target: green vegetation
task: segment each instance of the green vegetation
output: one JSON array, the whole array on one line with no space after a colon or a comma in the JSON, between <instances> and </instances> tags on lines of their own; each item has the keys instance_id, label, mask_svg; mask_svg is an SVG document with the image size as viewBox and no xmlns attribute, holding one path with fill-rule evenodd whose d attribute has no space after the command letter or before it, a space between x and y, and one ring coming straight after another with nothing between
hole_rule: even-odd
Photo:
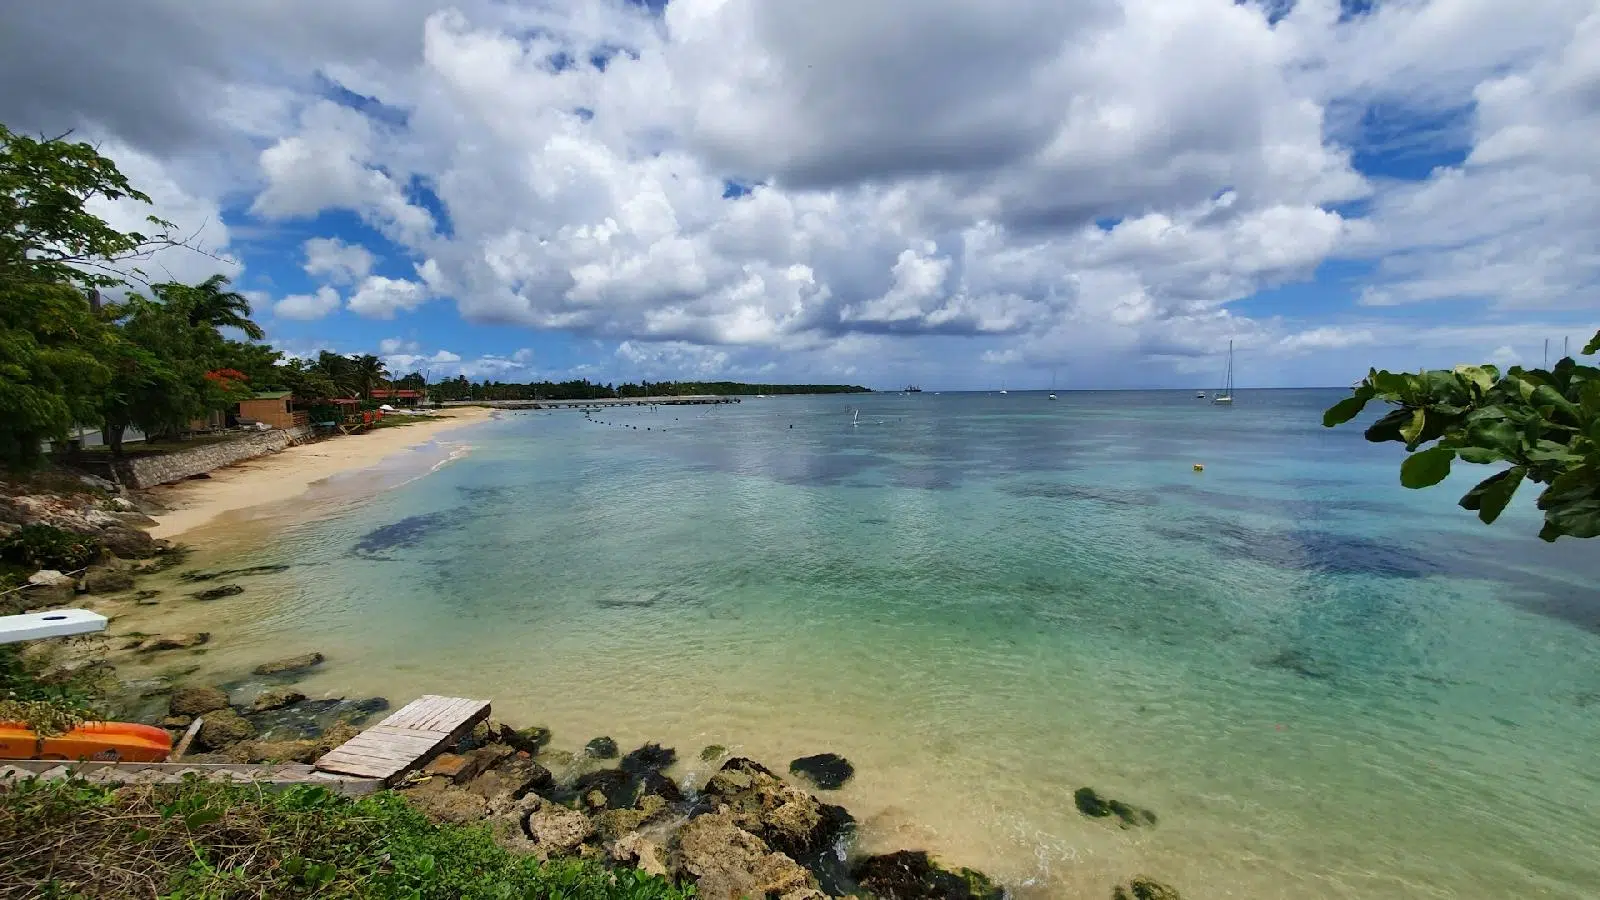
<instances>
[{"instance_id":1,"label":"green vegetation","mask_svg":"<svg viewBox=\"0 0 1600 900\"><path fill-rule=\"evenodd\" d=\"M242 898L405 898L417 900L508 900L512 898L660 900L693 897L693 891L632 869L610 869L594 861L569 859L546 862L508 852L495 843L488 826L434 826L397 794L381 792L356 801L343 800L322 787L301 786L274 793L252 788L201 783L109 789L75 781L31 781L0 793L0 883L9 886L8 896L35 898L159 896L171 900Z\"/></svg>"},{"instance_id":2,"label":"green vegetation","mask_svg":"<svg viewBox=\"0 0 1600 900\"><path fill-rule=\"evenodd\" d=\"M472 382L463 377L440 382L428 388L430 400L449 401L558 400L608 399L654 396L730 395L743 396L789 394L869 393L869 388L851 385L804 384L799 385L755 384L732 382L659 382L626 383L618 385L593 383L583 380L561 382L505 383L488 381ZM396 383L396 387L406 387L409 379L419 384L423 376L415 373Z\"/></svg>"},{"instance_id":3,"label":"green vegetation","mask_svg":"<svg viewBox=\"0 0 1600 900\"><path fill-rule=\"evenodd\" d=\"M0 562L25 568L30 573L43 569L52 569L65 572L81 569L97 558L100 550L99 544L91 537L41 524L30 524L0 540Z\"/></svg>"},{"instance_id":4,"label":"green vegetation","mask_svg":"<svg viewBox=\"0 0 1600 900\"><path fill-rule=\"evenodd\" d=\"M1331 427L1350 421L1374 398L1397 407L1366 429L1370 442L1403 442L1409 455L1400 468L1401 483L1408 488L1424 488L1444 481L1456 460L1476 464L1510 464L1482 481L1461 497L1460 506L1476 512L1483 523L1494 523L1524 481L1546 485L1537 502L1545 517L1539 537L1550 542L1562 536L1589 538L1600 536L1600 368L1579 364L1568 356L1549 370L1514 367L1502 375L1494 366L1467 366L1409 374L1373 370L1349 397L1326 411L1323 425ZM1600 351L1599 331L1581 353L1588 356Z\"/></svg>"}]
</instances>

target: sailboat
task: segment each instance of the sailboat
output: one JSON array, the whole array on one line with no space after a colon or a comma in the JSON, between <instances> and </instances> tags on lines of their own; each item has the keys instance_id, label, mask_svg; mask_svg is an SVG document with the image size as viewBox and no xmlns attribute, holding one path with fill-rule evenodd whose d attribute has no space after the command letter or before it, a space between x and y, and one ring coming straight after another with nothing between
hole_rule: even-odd
<instances>
[{"instance_id":1,"label":"sailboat","mask_svg":"<svg viewBox=\"0 0 1600 900\"><path fill-rule=\"evenodd\" d=\"M1221 391L1212 396L1211 401L1213 405L1231 405L1233 398L1234 377L1233 368L1233 341L1230 340L1229 345L1224 387Z\"/></svg>"},{"instance_id":2,"label":"sailboat","mask_svg":"<svg viewBox=\"0 0 1600 900\"><path fill-rule=\"evenodd\" d=\"M1055 392L1056 386L1056 373L1055 369L1052 369L1051 389L1047 399L1054 401L1058 399Z\"/></svg>"}]
</instances>

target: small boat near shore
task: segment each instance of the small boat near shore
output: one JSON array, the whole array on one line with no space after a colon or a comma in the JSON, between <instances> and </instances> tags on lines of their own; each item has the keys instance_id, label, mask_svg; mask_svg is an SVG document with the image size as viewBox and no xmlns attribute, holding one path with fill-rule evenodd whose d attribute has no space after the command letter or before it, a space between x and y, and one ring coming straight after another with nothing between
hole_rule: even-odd
<instances>
[{"instance_id":1,"label":"small boat near shore","mask_svg":"<svg viewBox=\"0 0 1600 900\"><path fill-rule=\"evenodd\" d=\"M86 722L60 735L42 736L22 722L0 722L0 759L23 759L77 761L82 760L128 762L160 762L166 760L172 749L172 737L167 731L153 726L123 722Z\"/></svg>"}]
</instances>

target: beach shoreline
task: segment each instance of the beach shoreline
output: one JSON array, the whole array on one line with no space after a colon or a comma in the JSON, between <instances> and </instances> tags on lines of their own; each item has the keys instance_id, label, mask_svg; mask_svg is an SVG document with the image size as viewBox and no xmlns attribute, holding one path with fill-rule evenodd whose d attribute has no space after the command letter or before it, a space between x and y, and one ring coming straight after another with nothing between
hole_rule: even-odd
<instances>
[{"instance_id":1,"label":"beach shoreline","mask_svg":"<svg viewBox=\"0 0 1600 900\"><path fill-rule=\"evenodd\" d=\"M391 456L428 444L443 435L493 418L494 412L484 407L458 407L433 413L428 421L403 427L382 429L362 434L304 444L214 470L207 479L187 480L150 489L144 495L169 511L153 516L157 524L147 530L152 537L170 539L187 535L229 514L302 496L315 485L330 478L376 466Z\"/></svg>"}]
</instances>

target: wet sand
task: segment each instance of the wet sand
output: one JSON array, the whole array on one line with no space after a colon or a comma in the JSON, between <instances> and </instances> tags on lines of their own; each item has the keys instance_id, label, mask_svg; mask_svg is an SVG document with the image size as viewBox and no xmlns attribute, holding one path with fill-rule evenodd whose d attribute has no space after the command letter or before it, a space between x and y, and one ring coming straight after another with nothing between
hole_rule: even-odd
<instances>
[{"instance_id":1,"label":"wet sand","mask_svg":"<svg viewBox=\"0 0 1600 900\"><path fill-rule=\"evenodd\" d=\"M314 484L334 476L374 466L390 456L428 443L442 434L492 418L492 410L480 407L460 407L431 413L428 421L403 427L381 429L364 434L330 439L290 448L213 471L209 479L188 480L151 489L150 496L172 511L155 517L158 524L149 530L153 537L172 538L200 528L229 513L278 502L305 494Z\"/></svg>"}]
</instances>

